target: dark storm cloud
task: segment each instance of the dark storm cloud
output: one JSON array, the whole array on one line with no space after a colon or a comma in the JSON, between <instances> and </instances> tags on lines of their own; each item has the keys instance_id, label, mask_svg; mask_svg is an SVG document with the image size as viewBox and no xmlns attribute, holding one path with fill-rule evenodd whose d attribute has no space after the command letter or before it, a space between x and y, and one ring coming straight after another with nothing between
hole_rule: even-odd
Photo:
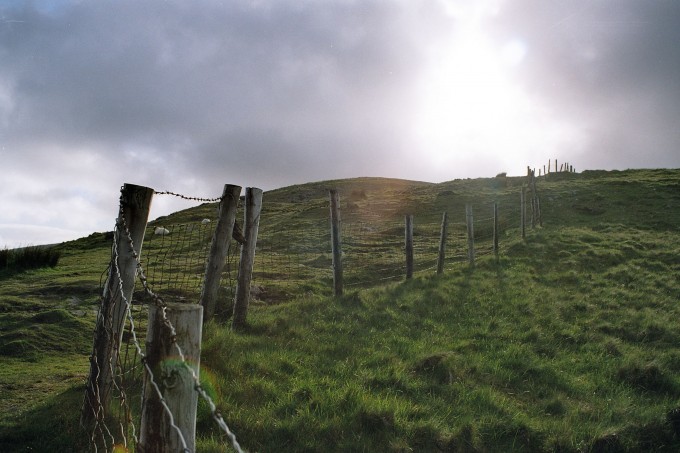
<instances>
[{"instance_id":1,"label":"dark storm cloud","mask_svg":"<svg viewBox=\"0 0 680 453\"><path fill-rule=\"evenodd\" d=\"M200 8L187 2L89 2L72 4L52 13L40 12L28 4L2 13L14 21L0 27L0 50L6 63L0 71L2 79L10 88L14 109L5 113L9 138L70 142L102 141L116 145L139 141L172 150L180 143L210 141L228 131L297 128L299 133L314 136L324 129L341 128L343 117L356 116L357 106L375 114L376 105L400 96L396 88L409 83L411 64L417 64L416 43L398 25L402 12L396 3L370 2L313 7L284 2L261 6L248 2L200 3Z\"/></svg>"}]
</instances>

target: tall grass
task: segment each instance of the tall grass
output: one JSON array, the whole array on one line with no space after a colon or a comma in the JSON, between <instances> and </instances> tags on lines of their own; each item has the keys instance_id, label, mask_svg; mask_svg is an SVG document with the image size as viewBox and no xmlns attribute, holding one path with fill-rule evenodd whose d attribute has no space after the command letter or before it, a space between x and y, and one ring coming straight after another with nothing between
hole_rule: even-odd
<instances>
[{"instance_id":1,"label":"tall grass","mask_svg":"<svg viewBox=\"0 0 680 453\"><path fill-rule=\"evenodd\" d=\"M29 246L15 249L6 249L0 250L0 270L20 271L45 267L56 267L61 256L61 251L54 247L50 246Z\"/></svg>"}]
</instances>

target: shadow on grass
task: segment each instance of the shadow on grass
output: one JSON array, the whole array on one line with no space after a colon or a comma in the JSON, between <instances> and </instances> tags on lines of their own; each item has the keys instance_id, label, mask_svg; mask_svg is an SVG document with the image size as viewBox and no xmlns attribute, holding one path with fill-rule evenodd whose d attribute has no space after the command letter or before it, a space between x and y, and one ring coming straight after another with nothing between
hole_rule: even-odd
<instances>
[{"instance_id":1,"label":"shadow on grass","mask_svg":"<svg viewBox=\"0 0 680 453\"><path fill-rule=\"evenodd\" d=\"M84 386L77 386L55 395L50 398L43 404L26 412L18 417L14 421L0 426L0 451L7 453L32 451L39 452L88 452L88 437L79 425L80 412L84 390Z\"/></svg>"}]
</instances>

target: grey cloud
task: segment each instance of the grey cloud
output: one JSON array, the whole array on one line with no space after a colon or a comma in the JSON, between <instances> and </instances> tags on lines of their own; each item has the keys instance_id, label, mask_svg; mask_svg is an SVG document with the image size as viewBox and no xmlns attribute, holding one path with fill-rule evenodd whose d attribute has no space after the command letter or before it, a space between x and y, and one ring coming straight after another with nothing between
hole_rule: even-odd
<instances>
[{"instance_id":1,"label":"grey cloud","mask_svg":"<svg viewBox=\"0 0 680 453\"><path fill-rule=\"evenodd\" d=\"M485 159L493 160L497 150L475 153L457 149L450 169L419 158L427 153L411 133L420 104L418 96L425 66L432 63L431 49L444 49L459 24L437 0L331 0L322 2L291 0L206 0L59 2L34 0L0 3L0 154L5 172L19 185L37 180L41 190L24 190L25 199L45 193L58 204L92 203L110 225L120 183L129 182L170 190L195 190L208 197L219 193L223 182L272 188L286 184L364 175L427 179L486 175ZM679 165L677 121L680 102L680 4L671 0L581 0L571 1L505 0L496 15L485 17L483 24L498 46L516 38L527 43L527 55L510 77L543 110L574 129L582 128L587 139L578 167ZM570 143L546 151L544 158L568 158ZM17 214L3 213L0 222L19 222L27 210L16 204ZM0 198L15 200L23 189L0 188ZM64 191L47 191L49 185L70 187ZM517 162L519 170L530 162Z\"/></svg>"},{"instance_id":2,"label":"grey cloud","mask_svg":"<svg viewBox=\"0 0 680 453\"><path fill-rule=\"evenodd\" d=\"M340 11L328 12L323 9L296 8L285 1L265 15L238 2L222 4L201 3L200 9L181 2L95 2L74 4L56 17L48 17L28 7L14 14L22 22L4 28L1 44L8 62L1 74L15 86L16 104L21 106L14 115L11 128L16 134L37 132L50 137L88 137L105 140L160 138L169 135L219 133L224 129L263 121L276 122L292 107L299 110L326 109L328 104L341 104L358 95L369 95L372 88L382 86L390 71L404 74L414 62L413 53L398 31L389 31L390 16L389 5L382 6L369 2L361 9L337 6ZM394 48L402 51L385 52Z\"/></svg>"}]
</instances>

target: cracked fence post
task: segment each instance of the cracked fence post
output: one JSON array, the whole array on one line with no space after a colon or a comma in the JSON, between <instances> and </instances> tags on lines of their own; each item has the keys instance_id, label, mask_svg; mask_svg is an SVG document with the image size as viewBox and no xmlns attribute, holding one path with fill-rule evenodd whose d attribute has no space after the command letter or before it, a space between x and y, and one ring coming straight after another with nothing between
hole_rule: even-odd
<instances>
[{"instance_id":1,"label":"cracked fence post","mask_svg":"<svg viewBox=\"0 0 680 453\"><path fill-rule=\"evenodd\" d=\"M233 233L238 203L241 191L241 187L235 185L225 184L222 197L219 208L218 219L210 246L210 250L205 272L204 282L200 298L200 305L204 307L203 315L205 323L213 317L216 309L221 275L225 264L231 238Z\"/></svg>"},{"instance_id":2,"label":"cracked fence post","mask_svg":"<svg viewBox=\"0 0 680 453\"><path fill-rule=\"evenodd\" d=\"M142 245L154 191L150 188L126 183L121 190L119 211L112 249L113 254L96 324L93 351L90 370L81 419L81 424L87 428L97 421L102 421L106 416L122 339L128 306L125 302L131 301L138 269L135 255L141 256ZM134 249L130 248L130 238ZM114 261L117 254L118 260Z\"/></svg>"},{"instance_id":3,"label":"cracked fence post","mask_svg":"<svg viewBox=\"0 0 680 453\"><path fill-rule=\"evenodd\" d=\"M145 368L145 381L142 408L140 435L136 451L140 453L195 452L196 415L197 411L198 397L192 372L199 376L202 327L203 307L197 304L177 303L168 303L165 316L176 332L174 337L164 318L163 308L153 305L149 306L149 322L147 330L146 353L146 363L152 372L152 376ZM181 361L177 347L181 350L185 360Z\"/></svg>"},{"instance_id":4,"label":"cracked fence post","mask_svg":"<svg viewBox=\"0 0 680 453\"><path fill-rule=\"evenodd\" d=\"M251 284L258 234L263 191L260 188L246 188L244 213L244 230L245 242L241 247L238 277L233 313L232 328L236 330L245 327L249 303L251 295Z\"/></svg>"}]
</instances>

